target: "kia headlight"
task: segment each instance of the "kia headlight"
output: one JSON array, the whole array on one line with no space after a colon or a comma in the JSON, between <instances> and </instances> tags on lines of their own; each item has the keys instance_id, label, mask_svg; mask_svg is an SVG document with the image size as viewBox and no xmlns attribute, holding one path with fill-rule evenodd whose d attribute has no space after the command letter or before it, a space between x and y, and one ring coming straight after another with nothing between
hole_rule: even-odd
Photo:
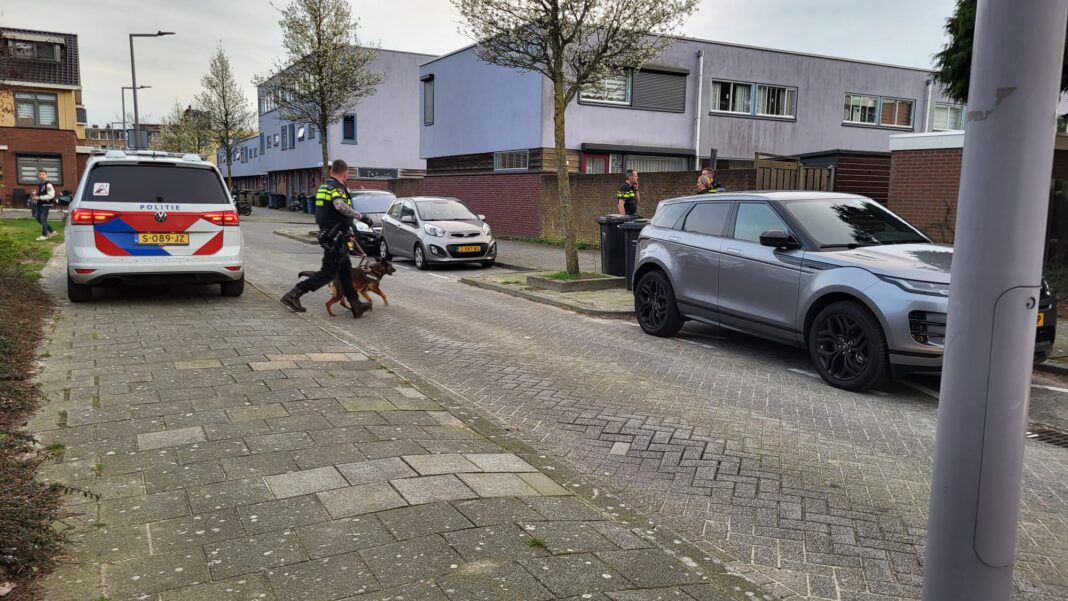
<instances>
[{"instance_id":1,"label":"kia headlight","mask_svg":"<svg viewBox=\"0 0 1068 601\"><path fill-rule=\"evenodd\" d=\"M934 296L948 297L949 293L949 284L908 279L885 276L878 276L885 281L891 283L908 292Z\"/></svg>"},{"instance_id":2,"label":"kia headlight","mask_svg":"<svg viewBox=\"0 0 1068 601\"><path fill-rule=\"evenodd\" d=\"M445 237L445 230L437 226L430 224L424 224L424 231L429 235L436 237Z\"/></svg>"},{"instance_id":3,"label":"kia headlight","mask_svg":"<svg viewBox=\"0 0 1068 601\"><path fill-rule=\"evenodd\" d=\"M484 223L482 227L482 231L483 235L489 236L491 234L491 230L490 226L486 223Z\"/></svg>"}]
</instances>

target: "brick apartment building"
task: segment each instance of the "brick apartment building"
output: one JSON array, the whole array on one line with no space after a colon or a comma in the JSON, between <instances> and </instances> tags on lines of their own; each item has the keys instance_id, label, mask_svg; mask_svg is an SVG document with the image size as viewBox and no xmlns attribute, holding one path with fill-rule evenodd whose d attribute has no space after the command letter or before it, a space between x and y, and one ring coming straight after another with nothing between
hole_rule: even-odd
<instances>
[{"instance_id":1,"label":"brick apartment building","mask_svg":"<svg viewBox=\"0 0 1068 601\"><path fill-rule=\"evenodd\" d=\"M37 185L36 171L43 167L58 189L73 189L76 185L88 154L78 152L78 141L85 138L85 110L82 105L79 57L77 35L70 34L7 28L0 30L0 169L0 202L8 206L25 204L26 191Z\"/></svg>"}]
</instances>

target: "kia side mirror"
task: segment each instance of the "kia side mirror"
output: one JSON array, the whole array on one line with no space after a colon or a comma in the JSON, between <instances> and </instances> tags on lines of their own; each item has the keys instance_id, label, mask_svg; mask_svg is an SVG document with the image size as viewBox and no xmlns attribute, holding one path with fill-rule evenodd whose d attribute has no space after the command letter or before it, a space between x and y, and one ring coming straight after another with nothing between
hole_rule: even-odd
<instances>
[{"instance_id":1,"label":"kia side mirror","mask_svg":"<svg viewBox=\"0 0 1068 601\"><path fill-rule=\"evenodd\" d=\"M779 229L773 229L763 232L760 236L760 244L763 246L772 247L778 249L793 249L800 248L800 244L791 236L783 230Z\"/></svg>"},{"instance_id":2,"label":"kia side mirror","mask_svg":"<svg viewBox=\"0 0 1068 601\"><path fill-rule=\"evenodd\" d=\"M415 220L413 216L409 215L403 215L400 219L401 223L411 224L415 224Z\"/></svg>"}]
</instances>

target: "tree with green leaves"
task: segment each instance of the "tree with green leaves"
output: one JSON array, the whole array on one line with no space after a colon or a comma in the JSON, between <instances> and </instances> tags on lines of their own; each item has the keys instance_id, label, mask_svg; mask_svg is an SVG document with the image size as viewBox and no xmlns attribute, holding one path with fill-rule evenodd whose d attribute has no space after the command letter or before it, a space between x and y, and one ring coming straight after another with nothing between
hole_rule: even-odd
<instances>
[{"instance_id":1,"label":"tree with green leaves","mask_svg":"<svg viewBox=\"0 0 1068 601\"><path fill-rule=\"evenodd\" d=\"M322 156L321 178L326 181L329 161L328 152L329 126L340 121L345 113L353 112L360 101L374 94L377 86L383 79L383 75L372 70L369 66L376 56L375 50L360 44L356 31L359 24L346 0L293 0L282 9L279 24L282 30L285 57L275 62L273 75L256 78L255 82L265 94L269 94L278 108L280 118L285 121L310 124L318 130Z\"/></svg>"},{"instance_id":2,"label":"tree with green leaves","mask_svg":"<svg viewBox=\"0 0 1068 601\"><path fill-rule=\"evenodd\" d=\"M565 111L582 89L602 85L607 77L637 68L660 55L672 41L669 37L696 9L698 0L450 0L465 21L465 32L477 42L476 54L485 62L526 72L540 73L552 83L552 93L556 167L567 273L578 273L579 267L565 138Z\"/></svg>"},{"instance_id":3,"label":"tree with green leaves","mask_svg":"<svg viewBox=\"0 0 1068 601\"><path fill-rule=\"evenodd\" d=\"M255 114L236 80L227 55L220 43L211 59L208 72L200 79L203 90L196 98L196 110L202 114L196 118L206 120L213 142L225 154L227 183L228 187L232 187L232 164L234 152L240 142L253 130Z\"/></svg>"},{"instance_id":4,"label":"tree with green leaves","mask_svg":"<svg viewBox=\"0 0 1068 601\"><path fill-rule=\"evenodd\" d=\"M950 39L934 57L935 63L934 80L941 84L949 97L962 104L967 102L977 6L977 0L958 0L954 14L946 20L945 30ZM1061 92L1068 92L1068 46L1066 46L1061 76Z\"/></svg>"}]
</instances>

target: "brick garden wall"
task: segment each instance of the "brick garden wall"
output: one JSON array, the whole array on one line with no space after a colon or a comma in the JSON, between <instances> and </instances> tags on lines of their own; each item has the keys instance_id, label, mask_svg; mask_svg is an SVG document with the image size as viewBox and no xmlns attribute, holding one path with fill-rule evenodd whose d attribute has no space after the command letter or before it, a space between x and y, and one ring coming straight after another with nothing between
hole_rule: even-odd
<instances>
[{"instance_id":1,"label":"brick garden wall","mask_svg":"<svg viewBox=\"0 0 1068 601\"><path fill-rule=\"evenodd\" d=\"M894 151L891 158L890 187L888 205L890 209L915 225L937 242L952 243L954 231L961 169L962 148Z\"/></svg>"},{"instance_id":2,"label":"brick garden wall","mask_svg":"<svg viewBox=\"0 0 1068 601\"><path fill-rule=\"evenodd\" d=\"M0 141L8 147L6 151L0 152L2 163L2 188L0 188L0 203L10 207L12 200L12 191L18 187L28 191L37 187L33 184L19 184L15 154L22 152L48 154L57 154L62 156L62 181L52 182L59 191L66 189L74 190L79 180L81 173L78 167L76 152L77 138L74 130L58 130L31 128L3 127L0 131Z\"/></svg>"},{"instance_id":3,"label":"brick garden wall","mask_svg":"<svg viewBox=\"0 0 1068 601\"><path fill-rule=\"evenodd\" d=\"M438 176L424 178L422 193L427 195L452 196L462 199L474 212L486 215L488 222L497 234L535 238L541 237L542 209L542 176L538 174L491 174L483 175Z\"/></svg>"}]
</instances>

